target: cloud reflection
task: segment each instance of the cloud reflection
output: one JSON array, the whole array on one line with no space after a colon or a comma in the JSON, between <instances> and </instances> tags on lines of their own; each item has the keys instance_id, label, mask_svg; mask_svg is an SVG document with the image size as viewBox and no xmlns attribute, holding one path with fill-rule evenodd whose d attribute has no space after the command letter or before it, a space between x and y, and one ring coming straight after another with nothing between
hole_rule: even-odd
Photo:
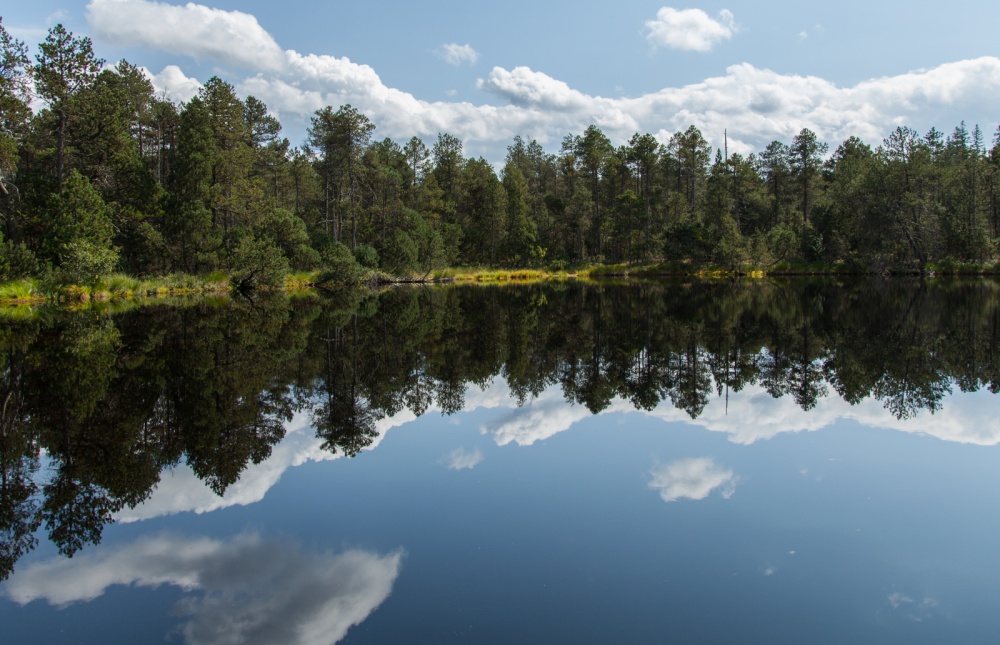
<instances>
[{"instance_id":1,"label":"cloud reflection","mask_svg":"<svg viewBox=\"0 0 1000 645\"><path fill-rule=\"evenodd\" d=\"M727 499L733 495L738 479L733 471L720 468L711 458L692 458L672 462L658 466L650 471L651 479L648 485L650 489L658 491L663 501L670 502L682 499L703 500L715 490L720 489L722 497Z\"/></svg>"},{"instance_id":2,"label":"cloud reflection","mask_svg":"<svg viewBox=\"0 0 1000 645\"><path fill-rule=\"evenodd\" d=\"M789 396L775 398L759 385L750 385L737 394L730 393L728 403L721 398L711 398L702 413L695 419L666 399L650 412L637 410L630 402L616 397L601 414L625 413L646 415L663 421L703 427L707 430L726 434L732 443L747 445L788 433L820 430L843 420L854 421L863 426L931 436L944 441L978 445L1000 445L1000 420L995 413L993 394L987 392L955 393L943 401L942 408L933 414L922 413L915 417L901 420L894 417L881 401L871 397L853 405L833 394L819 400L813 409L805 411ZM584 406L566 402L558 385L553 385L528 403L484 424L483 428L499 446L507 444L530 445L567 430L579 421L592 416ZM506 391L506 384L493 385ZM482 399L492 398L484 393Z\"/></svg>"},{"instance_id":3,"label":"cloud reflection","mask_svg":"<svg viewBox=\"0 0 1000 645\"><path fill-rule=\"evenodd\" d=\"M343 639L349 628L362 622L389 596L401 567L403 553L399 551L384 555L355 549L338 554L306 552L292 542L268 541L255 534L245 534L228 541L160 535L110 549L96 549L73 559L57 558L37 563L12 576L2 589L10 599L22 605L38 599L60 606L97 599L112 585L133 585L141 587L176 586L189 593L178 603L176 610L187 619L180 629L188 645L221 645L233 643L281 643L295 645L329 645Z\"/></svg>"},{"instance_id":4,"label":"cloud reflection","mask_svg":"<svg viewBox=\"0 0 1000 645\"><path fill-rule=\"evenodd\" d=\"M467 451L463 449L455 449L443 458L441 462L450 470L460 470L471 469L481 463L484 458L482 452L478 449Z\"/></svg>"}]
</instances>

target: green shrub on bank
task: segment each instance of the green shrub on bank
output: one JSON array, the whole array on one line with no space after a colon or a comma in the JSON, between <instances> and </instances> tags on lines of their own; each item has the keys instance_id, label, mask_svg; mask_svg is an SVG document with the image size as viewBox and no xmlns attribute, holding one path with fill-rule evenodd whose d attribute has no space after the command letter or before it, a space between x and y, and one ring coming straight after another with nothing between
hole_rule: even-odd
<instances>
[{"instance_id":1,"label":"green shrub on bank","mask_svg":"<svg viewBox=\"0 0 1000 645\"><path fill-rule=\"evenodd\" d=\"M287 259L278 246L269 238L257 238L251 235L243 238L232 254L232 268L229 279L233 288L239 291L248 291L262 289L274 289L283 287L285 275L291 270Z\"/></svg>"},{"instance_id":2,"label":"green shrub on bank","mask_svg":"<svg viewBox=\"0 0 1000 645\"><path fill-rule=\"evenodd\" d=\"M354 285L359 284L366 272L358 263L348 247L338 242L330 242L320 249L322 265L321 272L317 282L321 284Z\"/></svg>"}]
</instances>

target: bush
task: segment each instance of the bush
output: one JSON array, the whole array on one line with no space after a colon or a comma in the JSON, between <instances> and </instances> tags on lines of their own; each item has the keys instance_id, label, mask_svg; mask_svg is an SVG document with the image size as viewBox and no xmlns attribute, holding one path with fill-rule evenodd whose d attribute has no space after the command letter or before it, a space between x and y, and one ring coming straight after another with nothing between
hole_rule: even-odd
<instances>
[{"instance_id":1,"label":"bush","mask_svg":"<svg viewBox=\"0 0 1000 645\"><path fill-rule=\"evenodd\" d=\"M242 239L232 254L232 268L230 274L230 283L235 290L244 291L283 287L285 275L289 273L288 260L274 242L268 238L261 239L248 235Z\"/></svg>"},{"instance_id":2,"label":"bush","mask_svg":"<svg viewBox=\"0 0 1000 645\"><path fill-rule=\"evenodd\" d=\"M357 245L354 251L354 257L358 264L366 268L375 269L379 268L379 254L375 248L366 244Z\"/></svg>"},{"instance_id":3,"label":"bush","mask_svg":"<svg viewBox=\"0 0 1000 645\"><path fill-rule=\"evenodd\" d=\"M16 244L10 241L0 242L0 281L11 281L36 275L39 270L39 264L36 257L24 243Z\"/></svg>"},{"instance_id":4,"label":"bush","mask_svg":"<svg viewBox=\"0 0 1000 645\"><path fill-rule=\"evenodd\" d=\"M258 231L261 237L268 237L275 242L296 269L312 269L319 263L319 254L309 245L310 241L305 222L288 210L279 208L274 211L271 216L264 221Z\"/></svg>"},{"instance_id":5,"label":"bush","mask_svg":"<svg viewBox=\"0 0 1000 645\"><path fill-rule=\"evenodd\" d=\"M418 245L405 231L397 229L393 234L392 239L385 250L384 269L398 276L406 274L416 270L419 253Z\"/></svg>"},{"instance_id":6,"label":"bush","mask_svg":"<svg viewBox=\"0 0 1000 645\"><path fill-rule=\"evenodd\" d=\"M328 242L320 251L322 266L322 272L318 282L323 283L350 284L358 284L364 274L362 267L358 264L350 250L344 245L338 242Z\"/></svg>"},{"instance_id":7,"label":"bush","mask_svg":"<svg viewBox=\"0 0 1000 645\"><path fill-rule=\"evenodd\" d=\"M64 284L85 285L94 285L103 276L114 270L118 260L118 249L86 239L82 239L69 242L63 246L61 254L62 260L58 276L59 281Z\"/></svg>"}]
</instances>

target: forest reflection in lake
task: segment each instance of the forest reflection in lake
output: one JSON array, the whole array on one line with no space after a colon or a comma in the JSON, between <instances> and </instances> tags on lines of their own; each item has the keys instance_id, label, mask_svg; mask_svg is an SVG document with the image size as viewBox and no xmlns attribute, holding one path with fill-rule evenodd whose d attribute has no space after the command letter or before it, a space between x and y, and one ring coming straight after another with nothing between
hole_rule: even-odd
<instances>
[{"instance_id":1,"label":"forest reflection in lake","mask_svg":"<svg viewBox=\"0 0 1000 645\"><path fill-rule=\"evenodd\" d=\"M396 288L377 294L189 303L116 312L93 309L75 313L47 310L7 321L0 330L2 357L0 440L0 574L6 579L42 540L65 557L93 549L109 525L259 502L290 465L358 454L381 439L386 429L434 410L450 415L508 406L511 411L477 422L496 445L534 445L597 413L641 412L651 419L694 424L723 434L733 444L751 444L790 431L817 429L841 419L928 435L959 444L994 446L1000 437L992 398L940 414L950 397L975 392L990 398L996 391L1000 285L989 281L941 282L870 280L847 285L822 281L604 284L559 283L517 287ZM372 550L308 553L300 547L243 533L230 547L190 536L167 548L163 536L143 537L98 561L126 570L172 553L171 572L146 567L108 583L203 589L202 599L188 605L187 641L211 643L210 629L226 624L213 617L235 597L202 573L210 563L239 570L241 559L266 550L295 571L376 571L357 578L366 600L333 624L317 623L334 642L387 598L403 562L399 543ZM730 497L742 475L711 457L694 455L650 465L646 486L666 502ZM87 599L93 591L65 597L28 583L41 575L30 568L7 583L6 595L20 604L44 597L55 605ZM465 447L437 456L438 463L453 471L472 471L483 459L482 449ZM84 565L47 563L49 583ZM288 573L241 582L251 588L289 581ZM923 600L900 593L894 603L919 614ZM314 597L344 606L342 586ZM623 440L617 428L603 428L604 442ZM270 622L251 634L284 633Z\"/></svg>"}]
</instances>

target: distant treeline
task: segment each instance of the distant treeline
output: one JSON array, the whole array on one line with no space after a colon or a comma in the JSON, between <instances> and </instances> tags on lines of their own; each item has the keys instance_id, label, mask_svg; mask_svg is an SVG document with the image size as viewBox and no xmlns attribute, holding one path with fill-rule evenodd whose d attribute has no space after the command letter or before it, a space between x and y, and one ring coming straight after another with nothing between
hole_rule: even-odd
<instances>
[{"instance_id":1,"label":"distant treeline","mask_svg":"<svg viewBox=\"0 0 1000 645\"><path fill-rule=\"evenodd\" d=\"M958 126L949 136L934 129L924 135L900 126L875 148L853 136L831 151L807 128L787 143L774 141L757 155L715 153L694 125L663 143L650 134L637 134L618 148L595 126L565 138L558 153L546 152L538 142L514 137L499 175L488 160L465 158L461 140L443 132L429 148L416 136L403 143L375 136L375 124L350 105L316 111L303 144L294 148L262 101L250 96L240 100L230 84L212 77L189 102L180 105L158 95L141 70L124 61L109 69L94 54L91 42L53 26L31 61L27 48L0 24L0 280L41 274L80 284L116 269L137 275L231 271L255 265L258 276L325 266L350 273L358 264L396 274L421 274L446 265L558 266L590 262L661 262L766 269L785 263L814 263L867 271L925 270L941 264L992 265L997 259L1000 146L995 136L990 149L979 127ZM34 114L28 105L35 97L47 107Z\"/></svg>"}]
</instances>

